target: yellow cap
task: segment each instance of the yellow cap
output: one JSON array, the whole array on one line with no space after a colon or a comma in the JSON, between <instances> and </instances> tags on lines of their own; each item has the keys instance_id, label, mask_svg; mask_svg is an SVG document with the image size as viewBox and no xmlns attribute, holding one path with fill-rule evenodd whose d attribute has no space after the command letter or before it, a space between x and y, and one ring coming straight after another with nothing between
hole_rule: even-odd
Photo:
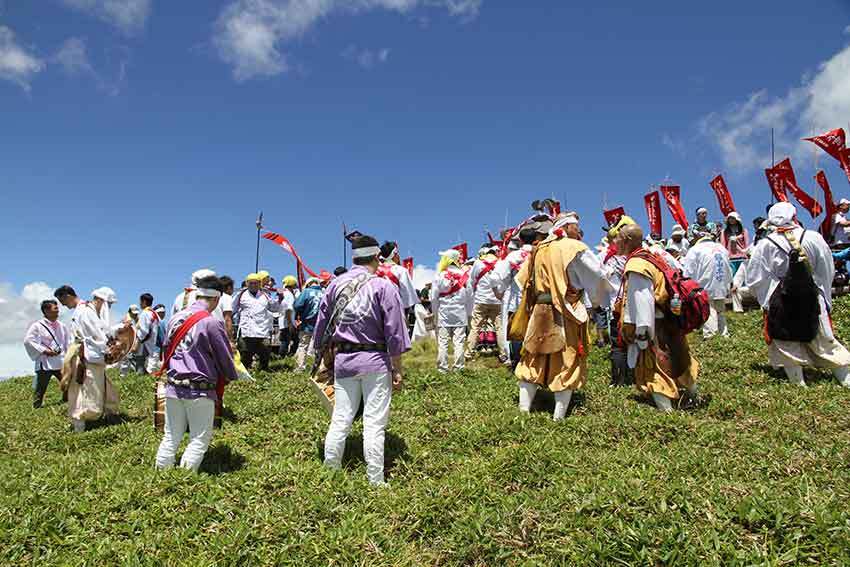
<instances>
[{"instance_id":1,"label":"yellow cap","mask_svg":"<svg viewBox=\"0 0 850 567\"><path fill-rule=\"evenodd\" d=\"M283 277L283 283L284 287L296 287L297 285L297 280L295 276L290 275Z\"/></svg>"},{"instance_id":2,"label":"yellow cap","mask_svg":"<svg viewBox=\"0 0 850 567\"><path fill-rule=\"evenodd\" d=\"M271 277L270 276L269 272L263 270L257 273L257 274L261 279L265 279L269 277Z\"/></svg>"},{"instance_id":3,"label":"yellow cap","mask_svg":"<svg viewBox=\"0 0 850 567\"><path fill-rule=\"evenodd\" d=\"M255 281L262 281L262 276L258 273L252 273L248 275L245 277L246 282Z\"/></svg>"}]
</instances>

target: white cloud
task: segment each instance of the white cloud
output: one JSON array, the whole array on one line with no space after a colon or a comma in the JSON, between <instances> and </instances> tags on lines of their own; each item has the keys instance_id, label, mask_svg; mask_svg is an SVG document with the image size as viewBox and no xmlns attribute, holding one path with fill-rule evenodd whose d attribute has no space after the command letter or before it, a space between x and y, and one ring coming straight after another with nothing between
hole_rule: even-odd
<instances>
[{"instance_id":1,"label":"white cloud","mask_svg":"<svg viewBox=\"0 0 850 567\"><path fill-rule=\"evenodd\" d=\"M713 113L703 118L698 125L699 130L719 152L726 167L739 170L763 168L770 164L770 129L774 128L779 154L801 155L812 148L799 139L803 137L838 127L845 127L850 119L850 45L818 67L814 74L804 77L800 86L791 87L782 97L771 97L766 90L755 92L744 102L734 104L722 111Z\"/></svg>"},{"instance_id":2,"label":"white cloud","mask_svg":"<svg viewBox=\"0 0 850 567\"><path fill-rule=\"evenodd\" d=\"M33 366L23 346L23 339L29 325L41 317L40 304L42 300L52 298L53 288L44 282L34 282L26 285L18 294L9 283L0 283L0 378L32 374Z\"/></svg>"},{"instance_id":3,"label":"white cloud","mask_svg":"<svg viewBox=\"0 0 850 567\"><path fill-rule=\"evenodd\" d=\"M86 12L130 35L134 34L143 28L150 13L151 0L61 0L69 7Z\"/></svg>"},{"instance_id":4,"label":"white cloud","mask_svg":"<svg viewBox=\"0 0 850 567\"><path fill-rule=\"evenodd\" d=\"M30 84L33 77L45 68L45 63L16 43L14 33L10 28L0 25L0 78L13 82L26 91L30 91Z\"/></svg>"},{"instance_id":5,"label":"white cloud","mask_svg":"<svg viewBox=\"0 0 850 567\"><path fill-rule=\"evenodd\" d=\"M468 19L474 18L478 13L482 0L234 0L224 8L216 21L213 41L221 58L232 67L234 78L239 81L265 76L272 76L287 72L290 68L282 46L300 38L321 20L337 13L356 13L380 9L402 13L407 13L418 7L431 6L443 7L453 16ZM372 55L374 64L374 57L380 59L381 52ZM384 59L390 54L387 49Z\"/></svg>"},{"instance_id":6,"label":"white cloud","mask_svg":"<svg viewBox=\"0 0 850 567\"><path fill-rule=\"evenodd\" d=\"M341 53L342 57L356 63L364 69L371 69L378 65L385 63L388 59L391 51L388 47L376 50L372 50L367 48L360 49L355 45L350 45Z\"/></svg>"},{"instance_id":7,"label":"white cloud","mask_svg":"<svg viewBox=\"0 0 850 567\"><path fill-rule=\"evenodd\" d=\"M414 267L413 278L413 282L416 289L422 289L427 284L432 283L436 273L436 269L423 265L417 265Z\"/></svg>"},{"instance_id":8,"label":"white cloud","mask_svg":"<svg viewBox=\"0 0 850 567\"><path fill-rule=\"evenodd\" d=\"M70 75L78 75L80 74L98 76L88 58L87 49L84 38L71 37L65 41L54 57L55 61L60 64L64 71Z\"/></svg>"}]
</instances>

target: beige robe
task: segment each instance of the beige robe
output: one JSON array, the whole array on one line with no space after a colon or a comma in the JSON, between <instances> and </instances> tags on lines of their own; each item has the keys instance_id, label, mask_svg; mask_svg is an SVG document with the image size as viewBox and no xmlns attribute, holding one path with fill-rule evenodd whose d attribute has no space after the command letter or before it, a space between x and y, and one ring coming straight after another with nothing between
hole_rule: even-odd
<instances>
[{"instance_id":1,"label":"beige robe","mask_svg":"<svg viewBox=\"0 0 850 567\"><path fill-rule=\"evenodd\" d=\"M587 356L589 349L588 314L580 292L571 287L566 270L577 254L587 250L587 246L580 241L551 236L537 246L534 259L535 290L537 294L552 294L552 304L535 304L531 311L520 361L516 369L517 379L545 387L554 392L579 389L585 384L587 376ZM526 261L517 276L517 281L526 294L531 262Z\"/></svg>"}]
</instances>

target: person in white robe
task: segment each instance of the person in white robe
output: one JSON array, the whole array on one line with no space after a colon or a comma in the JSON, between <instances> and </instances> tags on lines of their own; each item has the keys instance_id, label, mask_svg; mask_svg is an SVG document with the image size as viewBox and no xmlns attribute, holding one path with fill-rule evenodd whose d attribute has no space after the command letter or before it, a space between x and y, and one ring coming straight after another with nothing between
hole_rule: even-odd
<instances>
[{"instance_id":1,"label":"person in white robe","mask_svg":"<svg viewBox=\"0 0 850 567\"><path fill-rule=\"evenodd\" d=\"M472 292L466 284L470 273L462 267L460 261L460 251L453 249L440 252L441 258L436 275L431 287L431 308L436 317L438 347L437 364L439 372L444 373L454 370L463 370L465 363L464 352L467 326L472 309ZM453 350L453 358L451 368L449 364L449 347L451 343Z\"/></svg>"},{"instance_id":2,"label":"person in white robe","mask_svg":"<svg viewBox=\"0 0 850 567\"><path fill-rule=\"evenodd\" d=\"M273 330L273 319L280 313L280 299L262 288L262 276L257 272L246 277L247 289L239 292L234 299L233 304L234 315L238 322L239 349L242 361L248 370L252 369L255 355L259 360L259 371L269 371L270 354L267 342L271 337Z\"/></svg>"},{"instance_id":3,"label":"person in white robe","mask_svg":"<svg viewBox=\"0 0 850 567\"><path fill-rule=\"evenodd\" d=\"M381 247L381 266L376 274L380 277L391 280L398 289L401 299L403 307L407 313L419 302L419 296L413 283L411 275L407 268L401 265L401 259L397 242L387 241Z\"/></svg>"},{"instance_id":4,"label":"person in white robe","mask_svg":"<svg viewBox=\"0 0 850 567\"><path fill-rule=\"evenodd\" d=\"M686 232L680 224L673 224L671 235L666 244L668 250L672 249L677 252L676 257L681 258L685 256L690 246L688 239L686 237Z\"/></svg>"},{"instance_id":5,"label":"person in white robe","mask_svg":"<svg viewBox=\"0 0 850 567\"><path fill-rule=\"evenodd\" d=\"M412 343L430 339L436 339L435 326L434 322L435 318L431 311L430 294L431 285L427 285L424 289L420 291L420 301L414 308L415 321L411 339Z\"/></svg>"},{"instance_id":6,"label":"person in white robe","mask_svg":"<svg viewBox=\"0 0 850 567\"><path fill-rule=\"evenodd\" d=\"M45 394L52 376L61 382L61 372L64 355L67 351L70 343L70 335L64 324L58 320L59 312L59 305L55 300L49 299L41 302L41 310L43 318L31 324L24 338L24 345L27 353L35 365L35 373L33 385L33 408L37 409L42 407Z\"/></svg>"},{"instance_id":7,"label":"person in white robe","mask_svg":"<svg viewBox=\"0 0 850 567\"><path fill-rule=\"evenodd\" d=\"M832 307L832 286L835 270L831 252L827 243L817 231L805 230L796 222L796 208L788 202L780 202L769 209L768 220L775 229L771 235L761 240L754 248L747 270L747 286L756 297L763 310L769 315L770 299L789 268L789 254L794 242L804 251L817 290L820 309L817 335L811 342L801 342L770 339L768 351L769 363L775 368L783 368L791 383L805 387L803 367L829 368L841 385L850 389L850 352L835 338L830 318Z\"/></svg>"},{"instance_id":8,"label":"person in white robe","mask_svg":"<svg viewBox=\"0 0 850 567\"><path fill-rule=\"evenodd\" d=\"M137 318L136 326L137 344L137 352L142 365L136 372L151 374L159 369L160 349L157 345L162 341L159 335L160 317L153 309L154 297L149 293L143 293L140 297L140 311Z\"/></svg>"},{"instance_id":9,"label":"person in white robe","mask_svg":"<svg viewBox=\"0 0 850 567\"><path fill-rule=\"evenodd\" d=\"M714 236L708 234L698 239L689 249L682 262L684 275L698 282L708 294L710 310L708 318L703 326L703 337L709 339L719 334L724 337L729 337L728 327L725 314L726 306L726 299L729 295L732 283L732 274L728 251L716 241Z\"/></svg>"},{"instance_id":10,"label":"person in white robe","mask_svg":"<svg viewBox=\"0 0 850 567\"><path fill-rule=\"evenodd\" d=\"M80 348L85 368L81 383L79 379L71 379L68 385L68 414L75 432L85 431L86 422L98 420L105 415L118 414L119 400L117 390L106 375L106 363L105 359L108 347L108 339L112 332L108 324L100 315L105 301L100 292L95 290L93 299L88 302L81 300L71 286L62 286L54 292L54 296L65 307L73 310L70 328L71 335Z\"/></svg>"},{"instance_id":11,"label":"person in white robe","mask_svg":"<svg viewBox=\"0 0 850 567\"><path fill-rule=\"evenodd\" d=\"M502 315L499 339L507 344L509 351L509 358L504 364L514 367L518 364L522 345L521 341L507 341L507 335L510 322L519 307L522 295L522 290L516 281L517 274L532 252L534 243L537 239L536 232L533 228L524 228L519 231L518 239L512 240L509 245L509 252L506 257L498 262L495 269L502 281L500 288L506 290L502 301Z\"/></svg>"},{"instance_id":12,"label":"person in white robe","mask_svg":"<svg viewBox=\"0 0 850 567\"><path fill-rule=\"evenodd\" d=\"M837 206L837 210L833 217L833 221L832 236L834 245L845 245L850 244L850 220L847 218L850 211L850 200L842 197Z\"/></svg>"},{"instance_id":13,"label":"person in white robe","mask_svg":"<svg viewBox=\"0 0 850 567\"><path fill-rule=\"evenodd\" d=\"M492 329L496 337L499 353L499 359L503 362L508 360L507 347L504 339L500 340L497 330L501 328L502 304L505 291L502 280L495 268L499 260L496 254L496 248L486 244L479 250L479 257L475 261L471 270L466 284L470 289L473 299L473 307L465 355L468 361L475 357L480 331Z\"/></svg>"},{"instance_id":14,"label":"person in white robe","mask_svg":"<svg viewBox=\"0 0 850 567\"><path fill-rule=\"evenodd\" d=\"M754 300L754 296L746 285L747 267L749 263L749 255L752 251L748 250L748 258L742 262L737 271L733 277L731 292L733 311L736 313L745 313L744 304L747 301Z\"/></svg>"}]
</instances>

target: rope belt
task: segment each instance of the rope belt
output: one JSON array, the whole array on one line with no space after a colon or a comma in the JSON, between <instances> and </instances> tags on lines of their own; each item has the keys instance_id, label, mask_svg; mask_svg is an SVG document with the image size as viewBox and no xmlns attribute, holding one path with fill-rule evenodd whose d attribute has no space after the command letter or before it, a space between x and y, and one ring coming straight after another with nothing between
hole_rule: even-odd
<instances>
[{"instance_id":1,"label":"rope belt","mask_svg":"<svg viewBox=\"0 0 850 567\"><path fill-rule=\"evenodd\" d=\"M206 381L194 381L187 379L174 379L168 376L167 383L175 387L186 388L191 390L206 391L215 390L217 385Z\"/></svg>"},{"instance_id":2,"label":"rope belt","mask_svg":"<svg viewBox=\"0 0 850 567\"><path fill-rule=\"evenodd\" d=\"M340 343L333 343L337 353L341 353L345 354L365 352L378 352L387 353L387 345L383 343L369 344L360 344L344 342Z\"/></svg>"}]
</instances>

